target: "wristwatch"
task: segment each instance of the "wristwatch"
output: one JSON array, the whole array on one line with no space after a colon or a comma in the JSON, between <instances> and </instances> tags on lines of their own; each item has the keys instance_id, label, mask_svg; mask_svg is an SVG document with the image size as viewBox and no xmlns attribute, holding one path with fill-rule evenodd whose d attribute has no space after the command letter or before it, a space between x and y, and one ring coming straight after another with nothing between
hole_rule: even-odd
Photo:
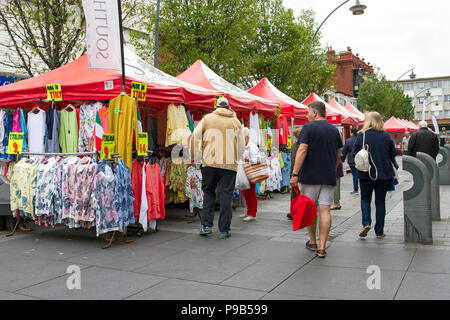
<instances>
[{"instance_id":1,"label":"wristwatch","mask_svg":"<svg viewBox=\"0 0 450 320\"><path fill-rule=\"evenodd\" d=\"M298 174L292 174L293 177L298 177Z\"/></svg>"}]
</instances>

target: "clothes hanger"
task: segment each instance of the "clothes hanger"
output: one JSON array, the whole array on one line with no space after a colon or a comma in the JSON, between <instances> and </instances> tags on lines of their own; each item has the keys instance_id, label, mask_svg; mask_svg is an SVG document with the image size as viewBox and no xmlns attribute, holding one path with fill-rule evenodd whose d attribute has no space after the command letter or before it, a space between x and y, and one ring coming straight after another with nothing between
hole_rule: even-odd
<instances>
[{"instance_id":1,"label":"clothes hanger","mask_svg":"<svg viewBox=\"0 0 450 320\"><path fill-rule=\"evenodd\" d=\"M35 105L32 109L31 113L32 111L32 113L37 114L37 112L34 112L37 110L38 112L45 111L43 110L37 105Z\"/></svg>"},{"instance_id":2,"label":"clothes hanger","mask_svg":"<svg viewBox=\"0 0 450 320\"><path fill-rule=\"evenodd\" d=\"M74 106L72 104L68 104L63 110L68 110L69 108L73 110L75 110Z\"/></svg>"}]
</instances>

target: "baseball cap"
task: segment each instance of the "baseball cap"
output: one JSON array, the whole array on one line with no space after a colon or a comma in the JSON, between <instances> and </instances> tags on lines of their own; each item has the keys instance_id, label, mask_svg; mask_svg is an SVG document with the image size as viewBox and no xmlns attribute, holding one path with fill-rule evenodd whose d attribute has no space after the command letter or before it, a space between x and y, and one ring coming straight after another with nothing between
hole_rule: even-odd
<instances>
[{"instance_id":1,"label":"baseball cap","mask_svg":"<svg viewBox=\"0 0 450 320\"><path fill-rule=\"evenodd\" d=\"M216 106L218 107L225 108L229 108L229 102L227 98L222 97L218 99L217 102Z\"/></svg>"}]
</instances>

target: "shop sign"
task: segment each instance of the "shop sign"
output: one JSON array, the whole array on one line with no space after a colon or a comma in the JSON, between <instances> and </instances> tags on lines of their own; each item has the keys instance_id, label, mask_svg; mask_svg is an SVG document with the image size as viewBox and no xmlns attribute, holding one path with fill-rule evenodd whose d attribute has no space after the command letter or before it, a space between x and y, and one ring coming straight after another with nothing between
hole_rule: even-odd
<instances>
[{"instance_id":1,"label":"shop sign","mask_svg":"<svg viewBox=\"0 0 450 320\"><path fill-rule=\"evenodd\" d=\"M7 153L10 154L21 154L22 150L24 133L14 132L9 133L8 148Z\"/></svg>"},{"instance_id":2,"label":"shop sign","mask_svg":"<svg viewBox=\"0 0 450 320\"><path fill-rule=\"evenodd\" d=\"M113 153L115 149L115 134L103 134L102 138L101 153L100 158L103 159L111 159L111 153Z\"/></svg>"},{"instance_id":3,"label":"shop sign","mask_svg":"<svg viewBox=\"0 0 450 320\"><path fill-rule=\"evenodd\" d=\"M137 152L138 156L147 156L148 154L148 136L147 132L140 132L142 133L138 133L138 147Z\"/></svg>"},{"instance_id":4,"label":"shop sign","mask_svg":"<svg viewBox=\"0 0 450 320\"><path fill-rule=\"evenodd\" d=\"M49 84L51 85L46 85L47 95L47 99L45 100L52 101L62 101L62 92L61 85L59 84Z\"/></svg>"},{"instance_id":5,"label":"shop sign","mask_svg":"<svg viewBox=\"0 0 450 320\"><path fill-rule=\"evenodd\" d=\"M270 135L268 135L267 140L267 150L268 150L270 151L272 147L272 136Z\"/></svg>"},{"instance_id":6,"label":"shop sign","mask_svg":"<svg viewBox=\"0 0 450 320\"><path fill-rule=\"evenodd\" d=\"M217 95L215 96L214 105L214 109L216 109L217 105L218 98L219 99L225 97L222 95Z\"/></svg>"},{"instance_id":7,"label":"shop sign","mask_svg":"<svg viewBox=\"0 0 450 320\"><path fill-rule=\"evenodd\" d=\"M277 105L277 108L274 115L276 116L274 117L279 117L281 112L281 106L279 105Z\"/></svg>"},{"instance_id":8,"label":"shop sign","mask_svg":"<svg viewBox=\"0 0 450 320\"><path fill-rule=\"evenodd\" d=\"M291 149L292 144L291 143L291 136L290 134L287 138L287 148L290 149Z\"/></svg>"},{"instance_id":9,"label":"shop sign","mask_svg":"<svg viewBox=\"0 0 450 320\"><path fill-rule=\"evenodd\" d=\"M147 84L136 82L132 82L131 91L131 96L133 99L137 99L139 101L146 101L147 85Z\"/></svg>"}]
</instances>

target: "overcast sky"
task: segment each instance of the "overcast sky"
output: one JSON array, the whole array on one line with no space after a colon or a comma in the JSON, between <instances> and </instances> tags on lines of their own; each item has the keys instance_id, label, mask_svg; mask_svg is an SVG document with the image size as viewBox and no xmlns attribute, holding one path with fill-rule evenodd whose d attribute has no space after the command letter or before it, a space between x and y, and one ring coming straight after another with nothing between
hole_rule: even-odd
<instances>
[{"instance_id":1,"label":"overcast sky","mask_svg":"<svg viewBox=\"0 0 450 320\"><path fill-rule=\"evenodd\" d=\"M375 66L379 67L381 72L386 75L388 79L395 80L409 69L415 68L416 78L438 76L450 76L450 0L430 0L426 1L412 0L360 0L361 4L368 6L365 13L359 16L352 15L349 8L355 4L355 0L351 0L329 17L320 30L322 34L321 43L331 45L336 52L346 50L347 46L351 47L354 54L358 53L361 58ZM304 9L313 9L316 13L316 21L320 24L332 10L345 0L283 0L286 7L293 9L296 16ZM406 74L402 79L409 79Z\"/></svg>"}]
</instances>

